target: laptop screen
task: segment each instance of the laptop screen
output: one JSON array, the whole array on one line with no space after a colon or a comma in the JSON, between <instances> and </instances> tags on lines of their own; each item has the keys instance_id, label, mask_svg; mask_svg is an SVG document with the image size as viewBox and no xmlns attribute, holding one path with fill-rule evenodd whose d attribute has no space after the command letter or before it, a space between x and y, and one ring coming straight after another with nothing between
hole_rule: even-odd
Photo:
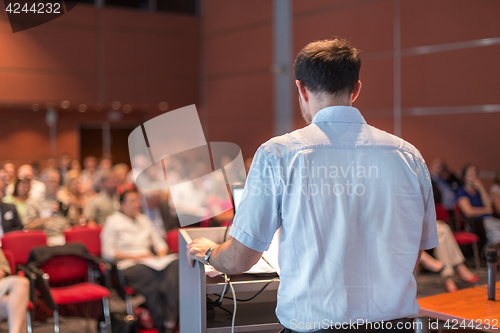
<instances>
[{"instance_id":1,"label":"laptop screen","mask_svg":"<svg viewBox=\"0 0 500 333\"><path fill-rule=\"evenodd\" d=\"M236 212L238 208L242 198L244 188L233 188L233 192L232 192L234 207L234 212Z\"/></svg>"}]
</instances>

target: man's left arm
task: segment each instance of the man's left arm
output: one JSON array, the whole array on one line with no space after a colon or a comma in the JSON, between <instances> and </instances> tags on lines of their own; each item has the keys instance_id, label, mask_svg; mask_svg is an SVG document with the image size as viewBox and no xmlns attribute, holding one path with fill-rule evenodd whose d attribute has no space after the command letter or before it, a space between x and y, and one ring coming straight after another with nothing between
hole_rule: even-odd
<instances>
[{"instance_id":1,"label":"man's left arm","mask_svg":"<svg viewBox=\"0 0 500 333\"><path fill-rule=\"evenodd\" d=\"M424 211L421 239L420 243L419 250L426 250L434 248L439 245L437 233L437 223L433 191L430 179L430 175L424 161L421 157L417 159L417 175L419 178L423 199Z\"/></svg>"},{"instance_id":2,"label":"man's left arm","mask_svg":"<svg viewBox=\"0 0 500 333\"><path fill-rule=\"evenodd\" d=\"M194 267L195 260L197 260L204 264L211 264L217 271L228 274L236 274L244 272L248 270L259 261L263 253L252 249L232 238L220 245L206 238L199 238L187 245L187 258L189 267ZM216 246L212 252L208 262L204 261L205 254L212 246Z\"/></svg>"}]
</instances>

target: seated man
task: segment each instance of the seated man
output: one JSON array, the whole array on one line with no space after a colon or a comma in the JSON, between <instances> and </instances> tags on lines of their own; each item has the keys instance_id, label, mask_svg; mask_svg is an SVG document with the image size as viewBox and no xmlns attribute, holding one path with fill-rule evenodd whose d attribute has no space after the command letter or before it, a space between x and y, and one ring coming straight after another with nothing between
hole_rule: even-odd
<instances>
[{"instance_id":1,"label":"seated man","mask_svg":"<svg viewBox=\"0 0 500 333\"><path fill-rule=\"evenodd\" d=\"M26 313L29 300L29 282L27 278L15 275L10 275L11 273L9 264L1 250L0 251L0 318L3 319L8 318L9 333L23 333L27 331Z\"/></svg>"},{"instance_id":2,"label":"seated man","mask_svg":"<svg viewBox=\"0 0 500 333\"><path fill-rule=\"evenodd\" d=\"M20 219L15 205L2 202L1 198L2 199L4 195L4 187L5 187L4 183L0 181L0 239L3 234L11 231L22 230L23 226Z\"/></svg>"},{"instance_id":3,"label":"seated man","mask_svg":"<svg viewBox=\"0 0 500 333\"><path fill-rule=\"evenodd\" d=\"M99 184L100 189L99 193L91 198L87 204L84 215L87 220L89 225L94 226L97 224L103 225L108 217L112 215L119 207L119 204L117 200L117 193L116 189L117 185L117 177L113 172L108 171L104 172L100 172Z\"/></svg>"},{"instance_id":4,"label":"seated man","mask_svg":"<svg viewBox=\"0 0 500 333\"><path fill-rule=\"evenodd\" d=\"M68 208L56 199L56 195L59 189L60 175L56 169L47 169L42 176L46 189L45 195L39 199L32 198L28 199L27 204L27 212L24 224L27 229L42 229L46 231L49 245L61 245L65 243L63 232L66 227L70 226L70 222L67 218Z\"/></svg>"},{"instance_id":5,"label":"seated man","mask_svg":"<svg viewBox=\"0 0 500 333\"><path fill-rule=\"evenodd\" d=\"M137 292L145 296L147 305L152 315L156 327L162 332L172 332L177 322L179 309L178 270L178 260L176 259L168 263L168 258L163 258L168 253L168 247L165 241L154 228L150 219L145 215L140 213L141 205L137 190L126 190L120 197L120 211L116 212L107 219L100 236L101 237L102 255L105 260L117 261L124 270L124 274L127 284ZM150 251L153 247L156 256ZM154 265L162 262L163 265Z\"/></svg>"}]
</instances>

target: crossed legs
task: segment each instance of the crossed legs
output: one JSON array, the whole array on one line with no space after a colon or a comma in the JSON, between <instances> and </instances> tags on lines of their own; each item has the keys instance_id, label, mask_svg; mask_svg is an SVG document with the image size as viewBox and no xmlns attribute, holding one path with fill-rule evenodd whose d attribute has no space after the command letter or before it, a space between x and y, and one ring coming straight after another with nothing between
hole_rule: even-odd
<instances>
[{"instance_id":1,"label":"crossed legs","mask_svg":"<svg viewBox=\"0 0 500 333\"><path fill-rule=\"evenodd\" d=\"M25 333L27 330L27 325L26 316L29 299L29 280L24 277L13 275L15 276L8 276L0 280L0 290L4 290L6 291L4 295L0 300L0 318L8 318L9 333Z\"/></svg>"}]
</instances>

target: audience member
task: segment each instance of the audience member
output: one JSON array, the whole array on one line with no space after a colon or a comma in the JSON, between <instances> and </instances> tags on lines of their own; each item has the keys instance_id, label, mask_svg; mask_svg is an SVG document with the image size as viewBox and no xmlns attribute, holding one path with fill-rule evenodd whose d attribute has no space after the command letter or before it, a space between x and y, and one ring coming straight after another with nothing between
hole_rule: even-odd
<instances>
[{"instance_id":1,"label":"audience member","mask_svg":"<svg viewBox=\"0 0 500 333\"><path fill-rule=\"evenodd\" d=\"M40 170L40 163L37 161L33 161L31 164L33 171L33 179L39 180Z\"/></svg>"},{"instance_id":2,"label":"audience member","mask_svg":"<svg viewBox=\"0 0 500 333\"><path fill-rule=\"evenodd\" d=\"M27 213L24 224L27 229L42 229L46 232L49 245L60 245L65 243L63 232L64 229L70 225L67 215L68 211L61 202L57 200L56 196L59 189L60 177L59 171L55 169L48 169L43 172L42 179L46 186L46 192L43 198L34 199L30 198L27 202Z\"/></svg>"},{"instance_id":3,"label":"audience member","mask_svg":"<svg viewBox=\"0 0 500 333\"><path fill-rule=\"evenodd\" d=\"M497 218L500 218L500 169L498 169L495 174L494 181L493 185L490 188L490 192L492 204L493 212L493 216Z\"/></svg>"},{"instance_id":4,"label":"audience member","mask_svg":"<svg viewBox=\"0 0 500 333\"><path fill-rule=\"evenodd\" d=\"M97 177L96 172L97 159L93 156L87 156L83 161L84 168L81 173L81 179L80 179L82 187L82 193L90 193L94 192L93 185L95 182Z\"/></svg>"},{"instance_id":5,"label":"audience member","mask_svg":"<svg viewBox=\"0 0 500 333\"><path fill-rule=\"evenodd\" d=\"M81 169L81 165L79 161L75 159L74 158L71 162L71 170L76 170L80 174L82 170Z\"/></svg>"},{"instance_id":6,"label":"audience member","mask_svg":"<svg viewBox=\"0 0 500 333\"><path fill-rule=\"evenodd\" d=\"M99 163L98 170L100 172L110 172L113 165L111 159L106 157L102 157Z\"/></svg>"},{"instance_id":7,"label":"audience member","mask_svg":"<svg viewBox=\"0 0 500 333\"><path fill-rule=\"evenodd\" d=\"M458 191L460 184L459 180L448 169L446 165L443 161L439 159L435 159L432 163L430 172L432 179L437 186L441 197L441 203L450 213L453 212L456 201L456 192Z\"/></svg>"},{"instance_id":8,"label":"audience member","mask_svg":"<svg viewBox=\"0 0 500 333\"><path fill-rule=\"evenodd\" d=\"M165 226L164 217L165 212L160 208L162 194L160 190L156 189L146 190L141 191L143 199L141 205L143 214L147 216L151 221L155 230L164 238L166 234L166 230ZM166 209L168 212L168 205Z\"/></svg>"},{"instance_id":9,"label":"audience member","mask_svg":"<svg viewBox=\"0 0 500 333\"><path fill-rule=\"evenodd\" d=\"M85 196L82 194L80 180L80 175L78 171L72 169L66 173L66 175L63 188L60 189L57 194L57 198L63 205L64 209L67 209L67 214L66 216L70 223L71 224L78 224L83 225L86 221L83 215L84 207L85 209L86 200Z\"/></svg>"},{"instance_id":10,"label":"audience member","mask_svg":"<svg viewBox=\"0 0 500 333\"><path fill-rule=\"evenodd\" d=\"M129 172L129 167L124 163L119 163L121 164L116 164L112 169L112 170L115 174L117 177L117 192L120 194L127 190L131 190L135 189L135 185L128 180L127 176Z\"/></svg>"},{"instance_id":11,"label":"audience member","mask_svg":"<svg viewBox=\"0 0 500 333\"><path fill-rule=\"evenodd\" d=\"M60 185L63 185L63 182L65 178L66 174L71 168L71 163L72 159L69 153L62 153L59 158L58 171L59 169L60 177Z\"/></svg>"},{"instance_id":12,"label":"audience member","mask_svg":"<svg viewBox=\"0 0 500 333\"><path fill-rule=\"evenodd\" d=\"M30 184L29 198L42 198L45 193L45 184L42 182L34 179L33 169L31 165L26 164L18 168L17 174L17 179L26 179L30 180ZM13 194L14 188L14 183L12 182L8 186L6 190L6 195L10 195Z\"/></svg>"},{"instance_id":13,"label":"audience member","mask_svg":"<svg viewBox=\"0 0 500 333\"><path fill-rule=\"evenodd\" d=\"M477 176L478 169L474 164L469 164L464 167L462 174L464 186L457 191L458 205L463 214L468 218L472 218L474 222L475 232L480 237L480 244L478 245L480 249L486 246L486 248L494 246L498 248L500 241L500 221L492 216L492 207L489 195L482 183Z\"/></svg>"},{"instance_id":14,"label":"audience member","mask_svg":"<svg viewBox=\"0 0 500 333\"><path fill-rule=\"evenodd\" d=\"M15 205L20 218L21 222L24 222L27 212L27 201L29 197L30 185L31 181L27 177L22 179L17 179L14 185L13 193L4 197L2 201L6 203Z\"/></svg>"},{"instance_id":15,"label":"audience member","mask_svg":"<svg viewBox=\"0 0 500 333\"><path fill-rule=\"evenodd\" d=\"M120 211L116 212L107 219L101 234L102 254L104 259L112 261L118 261L124 272L127 285L146 297L146 303L152 315L156 327L162 332L172 332L177 322L179 309L178 270L178 260L174 260L160 271L149 267L145 258L150 259L165 256L169 250L165 241L154 229L151 220L145 215L140 213L141 206L137 190L130 190L124 192L120 197ZM153 247L156 256L150 251Z\"/></svg>"},{"instance_id":16,"label":"audience member","mask_svg":"<svg viewBox=\"0 0 500 333\"><path fill-rule=\"evenodd\" d=\"M5 182L7 184L9 184L15 176L15 170L16 170L15 166L13 162L8 161L4 163L2 168L6 171L6 175Z\"/></svg>"},{"instance_id":17,"label":"audience member","mask_svg":"<svg viewBox=\"0 0 500 333\"><path fill-rule=\"evenodd\" d=\"M9 182L9 177L7 171L6 171L2 168L0 168L0 182L1 182L5 185L3 186L7 186Z\"/></svg>"},{"instance_id":18,"label":"audience member","mask_svg":"<svg viewBox=\"0 0 500 333\"><path fill-rule=\"evenodd\" d=\"M222 178L216 179L216 183L213 188L212 193L208 197L207 202L207 206L210 211L209 215L205 217L201 224L202 227L209 226L226 226L232 219L234 214L232 208L232 203L229 194L229 190L224 178L222 175ZM210 216L214 216L211 219Z\"/></svg>"},{"instance_id":19,"label":"audience member","mask_svg":"<svg viewBox=\"0 0 500 333\"><path fill-rule=\"evenodd\" d=\"M23 226L20 219L17 211L15 205L7 203L0 201L0 222L1 220L0 229L0 239L3 234L11 231L22 230ZM4 184L0 181L0 200L4 195Z\"/></svg>"},{"instance_id":20,"label":"audience member","mask_svg":"<svg viewBox=\"0 0 500 333\"><path fill-rule=\"evenodd\" d=\"M444 287L446 291L451 292L458 290L458 289L453 278L455 273L458 278L469 283L476 283L479 277L471 272L464 263L465 259L458 245L448 224L442 221L437 221L437 229L439 245L432 251L436 258L436 260L426 252L423 252L421 260L422 265L427 269L434 272L440 272L444 282Z\"/></svg>"},{"instance_id":21,"label":"audience member","mask_svg":"<svg viewBox=\"0 0 500 333\"><path fill-rule=\"evenodd\" d=\"M15 273L10 271L10 266L2 251L0 249L0 319L8 318L8 323L9 333L23 333L27 332L27 324L26 315L29 298L30 285L28 279L24 277L16 275L10 275Z\"/></svg>"},{"instance_id":22,"label":"audience member","mask_svg":"<svg viewBox=\"0 0 500 333\"><path fill-rule=\"evenodd\" d=\"M112 215L115 211L119 209L118 196L116 192L117 182L115 173L109 172L101 172L99 181L101 190L98 194L90 198L85 209L84 214L88 224L91 226L95 226L95 224L103 225L108 216Z\"/></svg>"}]
</instances>

